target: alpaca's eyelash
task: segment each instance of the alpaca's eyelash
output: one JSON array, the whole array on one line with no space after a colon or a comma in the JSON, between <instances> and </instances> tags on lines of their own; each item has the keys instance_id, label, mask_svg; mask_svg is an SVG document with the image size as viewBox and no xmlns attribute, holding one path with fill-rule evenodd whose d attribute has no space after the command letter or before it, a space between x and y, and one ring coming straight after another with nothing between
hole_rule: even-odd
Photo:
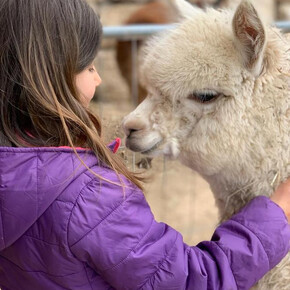
<instances>
[{"instance_id":1,"label":"alpaca's eyelash","mask_svg":"<svg viewBox=\"0 0 290 290\"><path fill-rule=\"evenodd\" d=\"M217 98L217 97L221 95L220 93L213 91L205 91L203 92L194 92L188 96L188 99L196 101L203 103L207 103L212 101Z\"/></svg>"}]
</instances>

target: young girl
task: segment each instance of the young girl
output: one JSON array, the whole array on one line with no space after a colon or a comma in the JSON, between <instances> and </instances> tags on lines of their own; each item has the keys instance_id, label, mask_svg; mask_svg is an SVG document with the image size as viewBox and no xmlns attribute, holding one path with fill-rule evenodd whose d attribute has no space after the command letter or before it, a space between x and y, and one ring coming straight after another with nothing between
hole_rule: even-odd
<instances>
[{"instance_id":1,"label":"young girl","mask_svg":"<svg viewBox=\"0 0 290 290\"><path fill-rule=\"evenodd\" d=\"M156 222L144 197L140 178L127 170L121 161L106 146L101 138L101 126L99 120L87 108L96 88L102 82L93 64L100 43L101 25L98 18L83 0L0 0L0 134L0 263L0 285L2 290L33 289L178 289L248 289L285 256L289 249L290 230L285 213L290 217L290 182L282 184L273 195L274 202L265 197L257 197L239 213L217 228L211 241L203 242L193 248L183 243L181 234L165 224Z\"/></svg>"}]
</instances>

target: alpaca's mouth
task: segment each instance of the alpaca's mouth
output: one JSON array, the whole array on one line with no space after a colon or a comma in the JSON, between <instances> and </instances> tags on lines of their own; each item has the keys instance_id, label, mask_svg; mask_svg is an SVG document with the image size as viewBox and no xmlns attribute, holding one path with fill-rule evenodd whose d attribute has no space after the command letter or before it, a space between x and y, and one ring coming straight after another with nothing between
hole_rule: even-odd
<instances>
[{"instance_id":1,"label":"alpaca's mouth","mask_svg":"<svg viewBox=\"0 0 290 290\"><path fill-rule=\"evenodd\" d=\"M161 145L162 141L157 142L154 146L153 146L149 149L141 152L142 154L147 155L153 152L154 151Z\"/></svg>"},{"instance_id":2,"label":"alpaca's mouth","mask_svg":"<svg viewBox=\"0 0 290 290\"><path fill-rule=\"evenodd\" d=\"M127 135L126 142L126 147L132 151L136 152L140 152L142 154L146 154L146 155L150 154L158 149L163 142L163 138L156 132L154 132L150 134L138 134L138 130L137 132L134 132L128 136Z\"/></svg>"}]
</instances>

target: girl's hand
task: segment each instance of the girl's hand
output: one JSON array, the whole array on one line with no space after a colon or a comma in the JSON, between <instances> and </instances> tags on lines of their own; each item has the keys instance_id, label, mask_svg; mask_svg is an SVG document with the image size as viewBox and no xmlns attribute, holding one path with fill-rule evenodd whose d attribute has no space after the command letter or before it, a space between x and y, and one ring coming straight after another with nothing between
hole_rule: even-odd
<instances>
[{"instance_id":1,"label":"girl's hand","mask_svg":"<svg viewBox=\"0 0 290 290\"><path fill-rule=\"evenodd\" d=\"M288 178L284 183L280 184L276 190L272 195L270 198L270 199L281 207L284 211L288 219L288 223L290 223L290 178Z\"/></svg>"}]
</instances>

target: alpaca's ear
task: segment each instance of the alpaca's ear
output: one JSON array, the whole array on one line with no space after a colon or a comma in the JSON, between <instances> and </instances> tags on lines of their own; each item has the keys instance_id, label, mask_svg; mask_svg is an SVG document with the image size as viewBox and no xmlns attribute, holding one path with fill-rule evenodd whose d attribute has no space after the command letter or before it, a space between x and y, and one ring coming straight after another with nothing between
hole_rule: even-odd
<instances>
[{"instance_id":1,"label":"alpaca's ear","mask_svg":"<svg viewBox=\"0 0 290 290\"><path fill-rule=\"evenodd\" d=\"M188 2L184 0L175 0L175 4L177 8L177 9L182 17L185 18L189 19L193 18L196 14L204 12L203 11L203 10L197 7L192 5Z\"/></svg>"},{"instance_id":2,"label":"alpaca's ear","mask_svg":"<svg viewBox=\"0 0 290 290\"><path fill-rule=\"evenodd\" d=\"M252 72L255 76L259 76L262 70L263 66L263 62L264 52L266 41L265 29L253 5L247 0L243 0L238 7L235 13L233 20L233 29L236 40L237 46L241 54L242 60L247 69Z\"/></svg>"}]
</instances>

